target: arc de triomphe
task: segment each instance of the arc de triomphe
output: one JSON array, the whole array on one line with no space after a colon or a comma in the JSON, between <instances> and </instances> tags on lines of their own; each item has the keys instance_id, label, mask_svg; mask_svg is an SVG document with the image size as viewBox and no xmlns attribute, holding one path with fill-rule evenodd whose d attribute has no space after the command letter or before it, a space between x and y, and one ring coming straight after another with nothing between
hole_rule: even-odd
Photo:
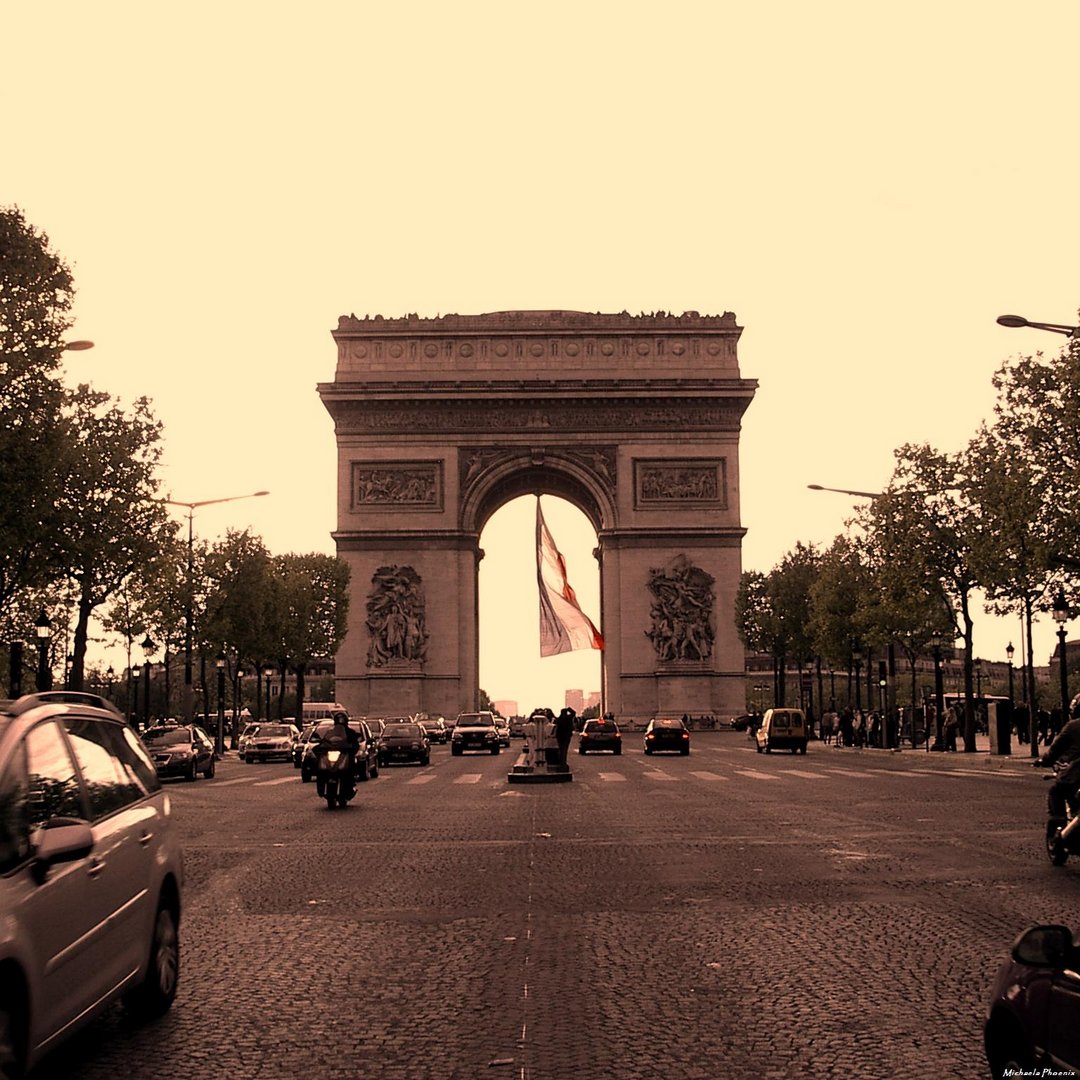
<instances>
[{"instance_id":1,"label":"arc de triomphe","mask_svg":"<svg viewBox=\"0 0 1080 1080\"><path fill-rule=\"evenodd\" d=\"M334 421L338 448L337 551L352 569L352 598L347 637L336 659L337 698L353 712L372 716L422 711L449 716L478 707L478 539L488 518L506 502L525 493L560 495L581 509L597 531L600 577L603 705L623 720L643 720L657 715L730 714L744 711L744 657L732 616L741 568L738 449L741 419L758 383L740 377L736 348L741 331L733 316L592 314L568 311L510 311L471 316L342 317L333 335L339 351L335 379L317 388Z\"/></svg>"}]
</instances>

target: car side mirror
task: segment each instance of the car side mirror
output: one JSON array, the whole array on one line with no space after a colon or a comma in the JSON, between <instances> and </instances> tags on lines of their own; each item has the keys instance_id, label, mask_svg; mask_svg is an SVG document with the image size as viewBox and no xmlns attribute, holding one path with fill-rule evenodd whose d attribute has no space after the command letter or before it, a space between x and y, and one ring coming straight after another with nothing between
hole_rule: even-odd
<instances>
[{"instance_id":1,"label":"car side mirror","mask_svg":"<svg viewBox=\"0 0 1080 1080\"><path fill-rule=\"evenodd\" d=\"M73 818L57 817L46 823L39 832L35 848L33 870L35 880L40 884L46 880L50 868L57 863L77 860L88 855L93 847L93 835L90 825L84 821Z\"/></svg>"},{"instance_id":2,"label":"car side mirror","mask_svg":"<svg viewBox=\"0 0 1080 1080\"><path fill-rule=\"evenodd\" d=\"M1025 931L1015 942L1012 951L1013 959L1026 965L1059 968L1064 967L1072 954L1073 942L1071 930L1067 926L1050 924L1032 927Z\"/></svg>"}]
</instances>

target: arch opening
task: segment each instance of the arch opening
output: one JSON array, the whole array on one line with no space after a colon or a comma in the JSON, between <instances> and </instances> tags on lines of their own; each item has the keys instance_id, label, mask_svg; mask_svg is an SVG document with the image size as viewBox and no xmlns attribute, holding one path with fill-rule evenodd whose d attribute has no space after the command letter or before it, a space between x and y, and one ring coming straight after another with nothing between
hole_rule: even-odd
<instances>
[{"instance_id":1,"label":"arch opening","mask_svg":"<svg viewBox=\"0 0 1080 1080\"><path fill-rule=\"evenodd\" d=\"M493 701L516 701L518 713L546 706L558 711L566 702L566 691L582 691L584 704L591 693L599 693L602 683L602 653L596 650L581 650L550 657L539 656L539 605L536 579L535 492L511 497L488 513L480 539L484 556L479 565L479 683ZM596 531L589 517L579 506L545 489L540 500L545 520L567 564L567 574L583 610L602 631L600 616L600 569L593 555L597 540Z\"/></svg>"}]
</instances>

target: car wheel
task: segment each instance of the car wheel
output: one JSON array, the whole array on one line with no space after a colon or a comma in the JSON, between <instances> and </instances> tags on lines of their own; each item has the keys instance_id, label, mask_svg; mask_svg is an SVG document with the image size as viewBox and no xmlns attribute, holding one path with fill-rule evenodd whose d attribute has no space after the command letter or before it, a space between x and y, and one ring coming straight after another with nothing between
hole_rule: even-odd
<instances>
[{"instance_id":1,"label":"car wheel","mask_svg":"<svg viewBox=\"0 0 1080 1080\"><path fill-rule=\"evenodd\" d=\"M690 752L690 747L685 747L681 749L681 756L688 756Z\"/></svg>"},{"instance_id":2,"label":"car wheel","mask_svg":"<svg viewBox=\"0 0 1080 1080\"><path fill-rule=\"evenodd\" d=\"M380 763L376 762L371 768L370 776L373 779L377 778L379 774Z\"/></svg>"},{"instance_id":3,"label":"car wheel","mask_svg":"<svg viewBox=\"0 0 1080 1080\"><path fill-rule=\"evenodd\" d=\"M430 766L430 755L426 755L421 759L420 764L423 766Z\"/></svg>"},{"instance_id":4,"label":"car wheel","mask_svg":"<svg viewBox=\"0 0 1080 1080\"><path fill-rule=\"evenodd\" d=\"M579 755L584 755L587 753L586 748L580 746L578 751Z\"/></svg>"},{"instance_id":5,"label":"car wheel","mask_svg":"<svg viewBox=\"0 0 1080 1080\"><path fill-rule=\"evenodd\" d=\"M495 746L490 751L492 755L498 755L500 752L500 746Z\"/></svg>"},{"instance_id":6,"label":"car wheel","mask_svg":"<svg viewBox=\"0 0 1080 1080\"><path fill-rule=\"evenodd\" d=\"M14 1080L23 1075L23 1063L25 1055L24 1043L25 1039L24 1030L23 1011L19 1007L13 991L4 994L0 1002L0 1078Z\"/></svg>"},{"instance_id":7,"label":"car wheel","mask_svg":"<svg viewBox=\"0 0 1080 1080\"><path fill-rule=\"evenodd\" d=\"M763 748L759 743L754 745L757 753L760 754L763 752Z\"/></svg>"},{"instance_id":8,"label":"car wheel","mask_svg":"<svg viewBox=\"0 0 1080 1080\"><path fill-rule=\"evenodd\" d=\"M195 782L198 776L197 765L197 759L193 759L189 770L184 779L189 782Z\"/></svg>"},{"instance_id":9,"label":"car wheel","mask_svg":"<svg viewBox=\"0 0 1080 1080\"><path fill-rule=\"evenodd\" d=\"M365 760L359 767L357 774L357 779L362 782L367 782L370 778L370 767L368 761Z\"/></svg>"},{"instance_id":10,"label":"car wheel","mask_svg":"<svg viewBox=\"0 0 1080 1080\"><path fill-rule=\"evenodd\" d=\"M216 762L212 756L207 768L204 772L204 777L207 779L211 779L215 776L216 768Z\"/></svg>"},{"instance_id":11,"label":"car wheel","mask_svg":"<svg viewBox=\"0 0 1080 1080\"><path fill-rule=\"evenodd\" d=\"M764 750L766 754L771 754L773 748L769 745L767 743L764 749Z\"/></svg>"},{"instance_id":12,"label":"car wheel","mask_svg":"<svg viewBox=\"0 0 1080 1080\"><path fill-rule=\"evenodd\" d=\"M987 1039L989 1064L994 1080L1003 1080L1007 1077L1020 1077L1026 1075L1033 1075L1034 1059L1026 1040L1015 1023L1010 1023L1005 1030L990 1028Z\"/></svg>"},{"instance_id":13,"label":"car wheel","mask_svg":"<svg viewBox=\"0 0 1080 1080\"><path fill-rule=\"evenodd\" d=\"M800 748L800 754L805 755L807 751L807 747L804 743Z\"/></svg>"},{"instance_id":14,"label":"car wheel","mask_svg":"<svg viewBox=\"0 0 1080 1080\"><path fill-rule=\"evenodd\" d=\"M616 748L615 746L613 753L617 756L621 755L621 746L617 746Z\"/></svg>"},{"instance_id":15,"label":"car wheel","mask_svg":"<svg viewBox=\"0 0 1080 1080\"><path fill-rule=\"evenodd\" d=\"M644 749L644 753L647 755L651 755L653 750L649 747L647 745Z\"/></svg>"},{"instance_id":16,"label":"car wheel","mask_svg":"<svg viewBox=\"0 0 1080 1080\"><path fill-rule=\"evenodd\" d=\"M161 901L155 916L148 969L143 981L125 995L124 1002L129 1012L140 1018L148 1019L162 1015L170 1008L175 997L179 977L180 957L178 927L178 914L171 902Z\"/></svg>"}]
</instances>

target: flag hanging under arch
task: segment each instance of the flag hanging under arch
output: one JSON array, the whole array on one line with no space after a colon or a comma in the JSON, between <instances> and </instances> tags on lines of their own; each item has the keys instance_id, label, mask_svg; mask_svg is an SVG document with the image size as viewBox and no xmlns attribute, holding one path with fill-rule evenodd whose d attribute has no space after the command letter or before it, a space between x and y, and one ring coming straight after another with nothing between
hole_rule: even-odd
<instances>
[{"instance_id":1,"label":"flag hanging under arch","mask_svg":"<svg viewBox=\"0 0 1080 1080\"><path fill-rule=\"evenodd\" d=\"M549 656L571 651L591 648L601 650L604 646L603 637L579 606L574 592L567 579L565 563L544 521L539 497L536 499L536 520L537 570L540 606L540 656Z\"/></svg>"}]
</instances>

